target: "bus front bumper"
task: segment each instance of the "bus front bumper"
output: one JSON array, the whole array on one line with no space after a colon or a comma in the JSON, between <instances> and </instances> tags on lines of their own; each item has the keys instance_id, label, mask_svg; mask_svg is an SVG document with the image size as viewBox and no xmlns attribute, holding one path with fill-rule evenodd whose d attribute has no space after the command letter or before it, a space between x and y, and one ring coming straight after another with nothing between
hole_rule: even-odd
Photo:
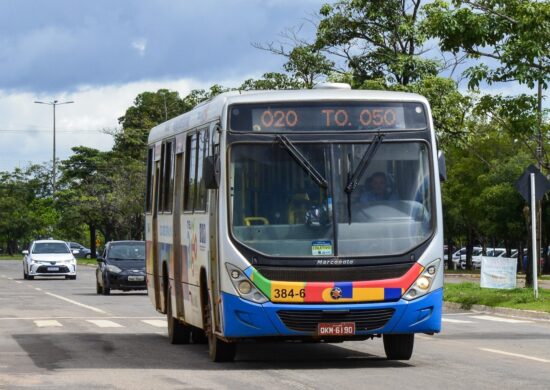
<instances>
[{"instance_id":1,"label":"bus front bumper","mask_svg":"<svg viewBox=\"0 0 550 390\"><path fill-rule=\"evenodd\" d=\"M256 304L229 293L222 293L224 320L224 337L231 338L277 337L300 338L324 338L317 335L317 325L316 320L310 320L317 315L322 316L320 322L335 322L357 320L355 336L350 337L364 338L370 335L409 333L435 333L440 332L443 295L441 288L422 297L412 301L401 299L399 301L356 304L283 304L268 302L264 304ZM361 322L368 325L362 327ZM347 316L347 312L354 314ZM309 327L305 324L310 323Z\"/></svg>"}]
</instances>

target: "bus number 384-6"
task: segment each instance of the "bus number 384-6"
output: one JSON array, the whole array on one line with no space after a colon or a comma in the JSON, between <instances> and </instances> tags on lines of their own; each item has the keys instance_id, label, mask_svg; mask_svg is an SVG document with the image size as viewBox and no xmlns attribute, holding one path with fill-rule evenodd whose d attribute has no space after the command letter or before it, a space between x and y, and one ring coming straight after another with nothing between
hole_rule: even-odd
<instances>
[{"instance_id":1,"label":"bus number 384-6","mask_svg":"<svg viewBox=\"0 0 550 390\"><path fill-rule=\"evenodd\" d=\"M298 291L293 290L295 289L286 289L282 288L284 289L274 289L274 298L281 298L283 299L288 298L292 298L296 297L305 298L305 289L301 289Z\"/></svg>"}]
</instances>

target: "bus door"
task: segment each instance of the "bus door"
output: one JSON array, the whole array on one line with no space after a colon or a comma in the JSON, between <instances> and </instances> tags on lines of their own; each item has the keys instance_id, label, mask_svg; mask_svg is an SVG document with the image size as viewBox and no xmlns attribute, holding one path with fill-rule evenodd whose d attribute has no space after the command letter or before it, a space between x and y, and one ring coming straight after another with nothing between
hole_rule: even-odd
<instances>
[{"instance_id":1,"label":"bus door","mask_svg":"<svg viewBox=\"0 0 550 390\"><path fill-rule=\"evenodd\" d=\"M160 288L161 280L161 276L159 272L159 243L158 245L159 238L158 213L160 190L161 183L160 182L160 165L161 163L160 158L161 154L159 145L155 145L154 179L153 187L154 191L152 217L152 262L153 280L155 303L156 310L162 310L161 293Z\"/></svg>"},{"instance_id":2,"label":"bus door","mask_svg":"<svg viewBox=\"0 0 550 390\"><path fill-rule=\"evenodd\" d=\"M183 258L181 232L181 224L183 189L183 164L184 160L183 147L183 142L178 139L176 143L175 179L175 183L173 221L173 239L174 261L174 271L173 276L174 280L175 292L176 313L178 318L184 319L183 278Z\"/></svg>"},{"instance_id":3,"label":"bus door","mask_svg":"<svg viewBox=\"0 0 550 390\"><path fill-rule=\"evenodd\" d=\"M219 219L218 204L218 200L219 190L208 190L208 200L209 220L208 224L209 256L209 274L211 286L212 298L214 309L214 327L216 331L221 331L220 312L219 304L220 300L220 296L219 273L224 271L221 268L223 263L219 261L218 255L219 251L218 244L218 223ZM209 133L209 141L206 156L219 156L220 151L219 138L220 134L219 129L219 124L215 123L210 126Z\"/></svg>"}]
</instances>

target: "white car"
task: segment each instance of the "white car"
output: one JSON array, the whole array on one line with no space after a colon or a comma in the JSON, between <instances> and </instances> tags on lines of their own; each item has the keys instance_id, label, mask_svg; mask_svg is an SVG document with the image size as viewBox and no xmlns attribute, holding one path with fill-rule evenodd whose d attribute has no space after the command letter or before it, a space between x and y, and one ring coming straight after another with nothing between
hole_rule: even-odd
<instances>
[{"instance_id":1,"label":"white car","mask_svg":"<svg viewBox=\"0 0 550 390\"><path fill-rule=\"evenodd\" d=\"M65 276L66 279L76 279L76 275L77 269L76 260L73 253L66 242L57 240L38 240L31 243L29 250L24 250L23 269L24 279L31 280L36 276Z\"/></svg>"}]
</instances>

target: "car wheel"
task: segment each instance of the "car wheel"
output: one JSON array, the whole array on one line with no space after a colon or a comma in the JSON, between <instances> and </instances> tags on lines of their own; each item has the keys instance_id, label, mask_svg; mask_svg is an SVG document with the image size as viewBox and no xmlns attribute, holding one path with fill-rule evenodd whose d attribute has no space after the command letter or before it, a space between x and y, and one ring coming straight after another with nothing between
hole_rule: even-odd
<instances>
[{"instance_id":1,"label":"car wheel","mask_svg":"<svg viewBox=\"0 0 550 390\"><path fill-rule=\"evenodd\" d=\"M111 289L109 287L103 286L102 291L102 295L110 295Z\"/></svg>"},{"instance_id":2,"label":"car wheel","mask_svg":"<svg viewBox=\"0 0 550 390\"><path fill-rule=\"evenodd\" d=\"M27 275L27 280L34 280L34 276L32 275Z\"/></svg>"},{"instance_id":3,"label":"car wheel","mask_svg":"<svg viewBox=\"0 0 550 390\"><path fill-rule=\"evenodd\" d=\"M409 360L412 355L414 344L414 334L384 334L383 339L384 349L388 360Z\"/></svg>"}]
</instances>

